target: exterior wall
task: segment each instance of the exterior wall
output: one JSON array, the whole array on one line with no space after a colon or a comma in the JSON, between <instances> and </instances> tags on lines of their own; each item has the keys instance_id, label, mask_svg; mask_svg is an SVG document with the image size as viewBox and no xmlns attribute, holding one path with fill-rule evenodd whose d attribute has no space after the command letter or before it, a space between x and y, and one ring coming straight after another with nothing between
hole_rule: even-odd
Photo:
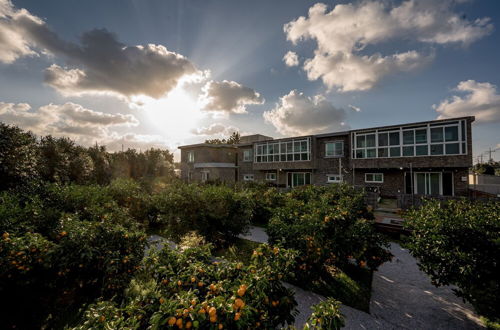
<instances>
[{"instance_id":1,"label":"exterior wall","mask_svg":"<svg viewBox=\"0 0 500 330\"><path fill-rule=\"evenodd\" d=\"M346 134L341 136L336 136L316 138L315 149L314 153L316 156L314 160L315 162L315 170L312 181L315 184L323 185L327 184L327 174L343 174L343 182L349 182L350 176L350 171L349 152L350 148L349 141L349 135ZM325 155L327 142L334 142L336 141L342 141L344 145L342 157L326 157Z\"/></svg>"},{"instance_id":2,"label":"exterior wall","mask_svg":"<svg viewBox=\"0 0 500 330\"><path fill-rule=\"evenodd\" d=\"M461 179L468 176L468 169L472 164L472 148L471 125L473 117L467 119L467 154L451 156L429 156L384 158L352 159L352 143L351 136L354 131L303 137L311 139L310 161L304 161L259 163L254 163L255 144L269 137L256 135L252 142L231 146L208 146L203 144L181 147L181 177L187 181L189 172L193 173L192 181L201 181L201 171L209 171L209 181L218 179L226 182L243 181L244 174L254 174L254 181L267 183L285 187L287 183L287 172L311 172L311 184L327 185L327 174L341 174L345 183L370 188L380 188L381 195L393 197L400 193L405 193L405 172L409 172L411 167L413 171L430 172L453 172L454 196L468 195L468 182ZM342 140L344 144L344 154L340 157L325 157L325 143ZM365 183L365 173L384 173L384 183ZM234 168L208 167L200 168L201 163L217 163L234 164ZM243 161L243 150L252 150L252 161ZM266 181L266 176L268 172L276 173L277 181ZM188 151L195 151L194 163L188 163ZM285 141L290 139L272 140L275 141ZM379 127L374 129L384 129L388 127Z\"/></svg>"}]
</instances>

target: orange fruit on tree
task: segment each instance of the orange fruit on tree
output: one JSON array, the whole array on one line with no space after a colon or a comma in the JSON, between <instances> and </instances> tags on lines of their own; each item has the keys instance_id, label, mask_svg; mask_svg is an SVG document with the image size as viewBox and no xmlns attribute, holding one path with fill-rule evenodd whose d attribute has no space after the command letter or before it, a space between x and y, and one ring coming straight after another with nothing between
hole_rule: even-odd
<instances>
[{"instance_id":1,"label":"orange fruit on tree","mask_svg":"<svg viewBox=\"0 0 500 330\"><path fill-rule=\"evenodd\" d=\"M243 300L239 298L238 297L235 301L235 303L234 303L236 307L240 309L244 307L245 304Z\"/></svg>"},{"instance_id":2,"label":"orange fruit on tree","mask_svg":"<svg viewBox=\"0 0 500 330\"><path fill-rule=\"evenodd\" d=\"M204 283L200 281L199 283L198 281L198 287L203 287L204 285Z\"/></svg>"},{"instance_id":3,"label":"orange fruit on tree","mask_svg":"<svg viewBox=\"0 0 500 330\"><path fill-rule=\"evenodd\" d=\"M177 319L176 324L179 328L182 328L183 326L183 322L182 318L178 318L180 319Z\"/></svg>"},{"instance_id":4,"label":"orange fruit on tree","mask_svg":"<svg viewBox=\"0 0 500 330\"><path fill-rule=\"evenodd\" d=\"M162 298L159 299L160 304L162 304L166 301Z\"/></svg>"},{"instance_id":5,"label":"orange fruit on tree","mask_svg":"<svg viewBox=\"0 0 500 330\"><path fill-rule=\"evenodd\" d=\"M168 324L171 326L175 325L177 320L176 319L175 317L170 317L168 320Z\"/></svg>"},{"instance_id":6,"label":"orange fruit on tree","mask_svg":"<svg viewBox=\"0 0 500 330\"><path fill-rule=\"evenodd\" d=\"M216 311L217 312L215 307L210 307L210 309L208 311L209 315L212 316L216 315Z\"/></svg>"},{"instance_id":7,"label":"orange fruit on tree","mask_svg":"<svg viewBox=\"0 0 500 330\"><path fill-rule=\"evenodd\" d=\"M178 283L177 281L178 286L182 286L182 281L178 280Z\"/></svg>"},{"instance_id":8,"label":"orange fruit on tree","mask_svg":"<svg viewBox=\"0 0 500 330\"><path fill-rule=\"evenodd\" d=\"M238 312L237 312L234 317L234 320L237 321L240 319L241 314Z\"/></svg>"},{"instance_id":9,"label":"orange fruit on tree","mask_svg":"<svg viewBox=\"0 0 500 330\"><path fill-rule=\"evenodd\" d=\"M217 320L217 316L215 315L211 316L210 317L210 321L211 323L215 323Z\"/></svg>"},{"instance_id":10,"label":"orange fruit on tree","mask_svg":"<svg viewBox=\"0 0 500 330\"><path fill-rule=\"evenodd\" d=\"M218 329L223 329L223 325L221 324L219 324L218 327Z\"/></svg>"},{"instance_id":11,"label":"orange fruit on tree","mask_svg":"<svg viewBox=\"0 0 500 330\"><path fill-rule=\"evenodd\" d=\"M189 321L187 322L185 327L187 328L185 329L190 329L192 327L192 323L193 322Z\"/></svg>"}]
</instances>

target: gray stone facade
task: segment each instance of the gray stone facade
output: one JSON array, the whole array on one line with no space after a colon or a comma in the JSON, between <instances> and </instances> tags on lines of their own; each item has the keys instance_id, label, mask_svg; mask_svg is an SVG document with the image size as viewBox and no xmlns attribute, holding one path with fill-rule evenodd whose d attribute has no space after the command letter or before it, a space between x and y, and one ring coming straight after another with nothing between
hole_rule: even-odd
<instances>
[{"instance_id":1,"label":"gray stone facade","mask_svg":"<svg viewBox=\"0 0 500 330\"><path fill-rule=\"evenodd\" d=\"M410 193L415 189L417 174L422 181L426 173L435 173L434 179L439 177L439 193L458 195L466 195L468 191L467 175L472 163L472 148L471 127L474 117L464 117L451 119L389 126L327 134L280 139L274 139L261 135L242 136L243 143L236 145L216 145L202 144L181 146L181 179L190 182L218 180L232 183L245 181L253 176L253 181L263 182L282 187L292 186L290 180L294 180L289 173L307 173L311 184L322 185L333 184L328 181L329 176L341 176L342 181L350 184L379 190L382 196L395 196L402 193ZM409 130L427 125L429 154L431 149L430 132L431 128L437 128L443 125L458 125L464 124L459 130L463 135L463 144L460 148L461 154L452 155L402 156L383 158L356 158L354 142L356 135L376 131L383 135L387 131L400 131L401 141L404 130ZM257 162L257 145L280 145L280 151L284 148L284 144L293 140L298 141L309 141L309 159L305 160L286 161L275 154L279 161L271 162ZM326 156L326 143L343 143L342 153L331 156ZM371 177L370 173L383 173L383 182L366 182L366 173ZM189 160L189 153L194 153L194 159ZM399 151L403 150L403 142L400 142ZM435 181L434 190L437 191L437 185ZM443 142L443 149L447 146Z\"/></svg>"}]
</instances>

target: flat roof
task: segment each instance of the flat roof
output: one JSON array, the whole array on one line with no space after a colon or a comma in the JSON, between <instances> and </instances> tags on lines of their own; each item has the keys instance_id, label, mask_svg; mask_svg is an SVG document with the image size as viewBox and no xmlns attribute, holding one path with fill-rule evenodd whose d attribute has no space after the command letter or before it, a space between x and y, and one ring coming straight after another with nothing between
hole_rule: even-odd
<instances>
[{"instance_id":1,"label":"flat roof","mask_svg":"<svg viewBox=\"0 0 500 330\"><path fill-rule=\"evenodd\" d=\"M195 144L179 146L178 148L180 149L189 148L201 147L220 148L236 148L236 145L234 144L218 144L202 143L198 143L200 144Z\"/></svg>"}]
</instances>

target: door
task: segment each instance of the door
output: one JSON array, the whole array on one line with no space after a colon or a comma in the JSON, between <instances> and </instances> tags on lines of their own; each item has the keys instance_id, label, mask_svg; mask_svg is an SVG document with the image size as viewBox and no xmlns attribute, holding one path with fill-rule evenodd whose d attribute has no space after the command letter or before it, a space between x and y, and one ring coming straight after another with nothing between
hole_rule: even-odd
<instances>
[{"instance_id":1,"label":"door","mask_svg":"<svg viewBox=\"0 0 500 330\"><path fill-rule=\"evenodd\" d=\"M438 172L417 172L414 177L415 183L415 194L428 195L443 195L442 188L442 173Z\"/></svg>"}]
</instances>

